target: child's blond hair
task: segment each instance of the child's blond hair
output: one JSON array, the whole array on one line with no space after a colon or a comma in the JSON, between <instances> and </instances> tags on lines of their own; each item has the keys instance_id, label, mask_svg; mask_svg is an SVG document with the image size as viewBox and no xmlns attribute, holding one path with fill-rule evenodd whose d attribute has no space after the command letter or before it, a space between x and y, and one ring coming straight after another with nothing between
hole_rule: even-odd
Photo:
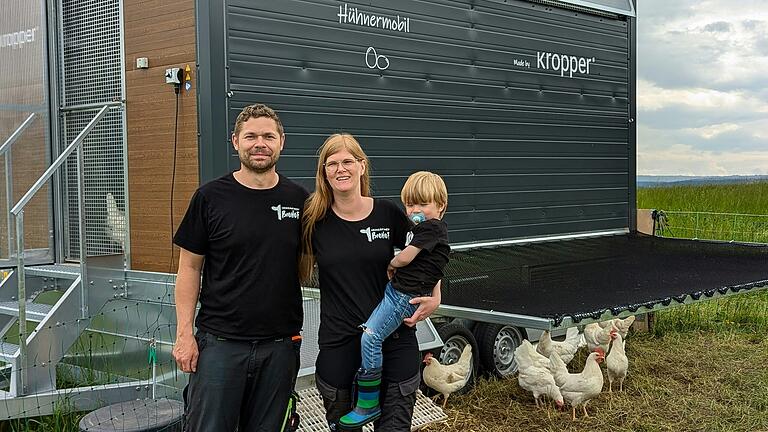
<instances>
[{"instance_id":1,"label":"child's blond hair","mask_svg":"<svg viewBox=\"0 0 768 432\"><path fill-rule=\"evenodd\" d=\"M439 207L443 207L440 217L444 215L447 205L448 197L447 188L442 178L437 174L425 171L419 171L409 176L404 185L401 192L401 199L404 204L434 203Z\"/></svg>"}]
</instances>

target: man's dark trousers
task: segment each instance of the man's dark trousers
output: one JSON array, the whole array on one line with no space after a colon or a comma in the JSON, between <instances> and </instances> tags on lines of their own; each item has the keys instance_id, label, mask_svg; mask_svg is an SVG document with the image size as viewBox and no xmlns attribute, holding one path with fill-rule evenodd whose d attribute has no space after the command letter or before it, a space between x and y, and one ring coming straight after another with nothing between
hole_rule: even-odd
<instances>
[{"instance_id":1,"label":"man's dark trousers","mask_svg":"<svg viewBox=\"0 0 768 432\"><path fill-rule=\"evenodd\" d=\"M288 402L298 371L300 342L293 342L290 337L257 341L241 341L225 339L199 330L196 336L199 353L197 371L190 376L186 397L186 432L233 432L237 426L239 432L280 432L284 421Z\"/></svg>"}]
</instances>

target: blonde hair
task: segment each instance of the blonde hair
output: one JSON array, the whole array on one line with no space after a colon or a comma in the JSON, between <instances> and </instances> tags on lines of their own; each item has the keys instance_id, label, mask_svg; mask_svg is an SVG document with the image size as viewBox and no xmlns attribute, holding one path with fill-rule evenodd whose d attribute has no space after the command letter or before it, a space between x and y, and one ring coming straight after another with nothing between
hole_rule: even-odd
<instances>
[{"instance_id":1,"label":"blonde hair","mask_svg":"<svg viewBox=\"0 0 768 432\"><path fill-rule=\"evenodd\" d=\"M364 170L360 181L361 195L366 197L370 196L370 165L369 160L359 143L351 134L341 133L329 136L318 150L318 157L315 181L315 191L309 197L305 204L302 222L303 229L302 236L302 254L299 267L299 277L302 282L308 281L311 276L315 261L312 245L312 238L316 223L324 218L333 203L333 193L326 176L325 163L329 157L341 151L347 150L356 160L364 161Z\"/></svg>"},{"instance_id":2,"label":"blonde hair","mask_svg":"<svg viewBox=\"0 0 768 432\"><path fill-rule=\"evenodd\" d=\"M447 206L448 199L447 188L442 178L437 174L426 171L420 171L410 175L403 186L401 193L401 199L404 205L410 204L429 203L435 203L438 207L442 207L441 218L445 213Z\"/></svg>"}]
</instances>

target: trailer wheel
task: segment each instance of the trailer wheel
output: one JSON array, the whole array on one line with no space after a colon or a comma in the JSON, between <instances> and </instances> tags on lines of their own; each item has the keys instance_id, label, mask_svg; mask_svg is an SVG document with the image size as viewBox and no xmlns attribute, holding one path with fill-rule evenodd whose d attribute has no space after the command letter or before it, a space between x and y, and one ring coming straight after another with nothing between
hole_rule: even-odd
<instances>
[{"instance_id":1,"label":"trailer wheel","mask_svg":"<svg viewBox=\"0 0 768 432\"><path fill-rule=\"evenodd\" d=\"M523 339L525 339L524 330L513 326L488 323L478 323L475 329L475 334L478 340L480 347L480 357L484 370L498 377L508 377L517 372L518 366L514 358L514 351L521 344Z\"/></svg>"},{"instance_id":2,"label":"trailer wheel","mask_svg":"<svg viewBox=\"0 0 768 432\"><path fill-rule=\"evenodd\" d=\"M472 364L469 378L466 385L455 393L462 394L470 390L474 385L479 368L479 364L478 345L472 332L462 325L453 323L448 323L438 327L437 328L438 333L444 344L442 348L438 348L432 351L434 357L438 359L441 364L452 364L456 362L461 355L464 348L468 344L472 346Z\"/></svg>"}]
</instances>

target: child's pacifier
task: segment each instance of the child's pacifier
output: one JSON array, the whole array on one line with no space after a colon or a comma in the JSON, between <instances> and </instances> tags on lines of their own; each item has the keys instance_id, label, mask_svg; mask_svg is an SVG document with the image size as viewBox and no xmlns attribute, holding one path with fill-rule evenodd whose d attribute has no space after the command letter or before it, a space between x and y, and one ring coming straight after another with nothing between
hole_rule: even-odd
<instances>
[{"instance_id":1,"label":"child's pacifier","mask_svg":"<svg viewBox=\"0 0 768 432\"><path fill-rule=\"evenodd\" d=\"M409 217L414 224L418 224L425 221L426 220L426 216L421 212L414 212L416 213L412 213Z\"/></svg>"}]
</instances>

